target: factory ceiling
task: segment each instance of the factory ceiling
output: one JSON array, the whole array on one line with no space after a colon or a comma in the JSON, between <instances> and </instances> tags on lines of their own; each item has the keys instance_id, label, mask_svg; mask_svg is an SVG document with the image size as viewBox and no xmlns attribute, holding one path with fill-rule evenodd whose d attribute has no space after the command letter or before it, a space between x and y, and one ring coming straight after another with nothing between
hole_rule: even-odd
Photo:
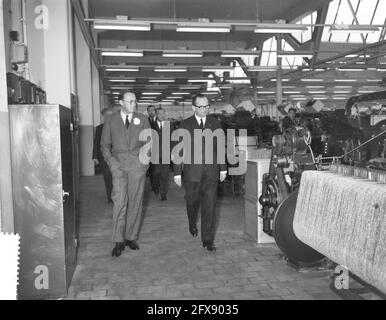
<instances>
[{"instance_id":1,"label":"factory ceiling","mask_svg":"<svg viewBox=\"0 0 386 320\"><path fill-rule=\"evenodd\" d=\"M385 63L385 38L386 4L380 0L213 0L89 0L89 7L84 19L94 38L93 45L96 53L107 92L117 94L127 88L135 91L144 104L152 101L170 103L174 101L188 101L194 93L205 90L211 98L221 100L233 93L255 96L257 90L259 100L266 102L275 99L277 66L280 62L284 99L305 100L314 92L323 100L343 99L357 93L375 90L382 85ZM330 30L335 27L350 28L351 33L346 30L335 30L347 32L342 36L338 36ZM352 25L370 30L359 34ZM292 31L274 29L282 26ZM343 80L352 80L349 84Z\"/></svg>"}]
</instances>

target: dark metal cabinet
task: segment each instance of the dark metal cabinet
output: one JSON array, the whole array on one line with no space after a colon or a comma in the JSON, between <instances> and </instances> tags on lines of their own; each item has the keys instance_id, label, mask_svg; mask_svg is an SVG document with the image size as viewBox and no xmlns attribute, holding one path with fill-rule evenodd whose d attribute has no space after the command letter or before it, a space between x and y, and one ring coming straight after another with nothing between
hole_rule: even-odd
<instances>
[{"instance_id":1,"label":"dark metal cabinet","mask_svg":"<svg viewBox=\"0 0 386 320\"><path fill-rule=\"evenodd\" d=\"M76 220L74 188L72 115L70 109L57 105L10 105L9 110L10 120L13 188L15 228L21 239L18 299L52 299L65 297L76 266L77 248Z\"/></svg>"}]
</instances>

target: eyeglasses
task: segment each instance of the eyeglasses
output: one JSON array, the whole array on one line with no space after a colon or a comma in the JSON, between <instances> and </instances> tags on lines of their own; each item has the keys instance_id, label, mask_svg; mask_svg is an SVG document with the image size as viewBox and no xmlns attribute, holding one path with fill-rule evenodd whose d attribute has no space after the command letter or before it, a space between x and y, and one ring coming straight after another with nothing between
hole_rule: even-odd
<instances>
[{"instance_id":1,"label":"eyeglasses","mask_svg":"<svg viewBox=\"0 0 386 320\"><path fill-rule=\"evenodd\" d=\"M208 110L210 107L210 105L202 106L198 106L194 105L194 107L200 109L204 109Z\"/></svg>"}]
</instances>

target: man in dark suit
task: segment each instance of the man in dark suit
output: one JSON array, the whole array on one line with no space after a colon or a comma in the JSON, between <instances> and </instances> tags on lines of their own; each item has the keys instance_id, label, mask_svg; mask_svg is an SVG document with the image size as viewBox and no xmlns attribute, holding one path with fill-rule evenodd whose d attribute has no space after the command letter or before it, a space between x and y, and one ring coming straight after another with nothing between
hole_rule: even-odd
<instances>
[{"instance_id":1,"label":"man in dark suit","mask_svg":"<svg viewBox=\"0 0 386 320\"><path fill-rule=\"evenodd\" d=\"M186 192L187 210L189 225L189 231L195 238L198 234L196 223L200 206L201 206L201 237L204 248L210 251L215 251L216 249L214 242L216 225L215 206L216 202L218 181L222 182L226 179L227 171L227 167L224 159L223 163L218 163L217 158L217 145L218 139L213 141L212 149L209 148L210 145L206 139L202 139L202 146L192 146L197 143L190 144L183 139L183 148L185 156L189 153L185 151L190 148L191 159L190 163L185 157L183 164L174 164L175 183L180 187L182 186L182 173ZM195 114L181 123L180 128L185 130L189 133L192 142L195 140L193 136L199 132L202 134L204 130L210 133L217 132L224 134L220 122L216 119L208 116L210 106L208 99L205 95L200 95L195 96L192 102L192 107ZM210 164L205 160L207 155L211 155L213 160ZM201 155L201 161L195 161L196 157ZM225 145L219 145L223 150L225 155Z\"/></svg>"},{"instance_id":2,"label":"man in dark suit","mask_svg":"<svg viewBox=\"0 0 386 320\"><path fill-rule=\"evenodd\" d=\"M100 143L101 143L101 139L104 123L96 127L96 132L94 142L93 155L93 159L96 165L100 165L103 174L105 187L107 196L107 200L109 203L113 203L111 196L113 187L112 182L112 176L109 168L102 154ZM102 116L105 118L111 115L115 112L118 111L116 107L112 107L110 108L106 108L102 110Z\"/></svg>"},{"instance_id":3,"label":"man in dark suit","mask_svg":"<svg viewBox=\"0 0 386 320\"><path fill-rule=\"evenodd\" d=\"M150 129L150 125L147 117L136 112L137 108L137 102L136 97L131 91L124 94L120 103L122 107L120 112L114 114L106 118L103 130L101 142L101 147L103 155L111 171L113 179L113 186L112 199L114 203L113 216L113 234L112 241L116 244L111 255L119 257L127 245L133 250L139 250L138 240L143 216L142 207L146 173L150 159L142 158L142 147L147 143L140 140L140 134L146 129Z\"/></svg>"},{"instance_id":4,"label":"man in dark suit","mask_svg":"<svg viewBox=\"0 0 386 320\"><path fill-rule=\"evenodd\" d=\"M158 135L159 139L159 160L158 164L152 164L152 177L154 185L155 192L159 194L161 201L166 201L170 183L169 174L170 176L170 164L165 161L164 165L162 155L163 151L163 142L162 144L164 134L163 130L167 130L167 127L170 128L169 135L170 140L170 132L172 132L170 121L166 121L166 114L164 109L158 108L156 111L157 118L155 123L153 124L152 129L156 131Z\"/></svg>"},{"instance_id":5,"label":"man in dark suit","mask_svg":"<svg viewBox=\"0 0 386 320\"><path fill-rule=\"evenodd\" d=\"M155 106L151 105L150 104L147 108L148 118L151 128L153 128L154 129L156 125L156 111ZM154 176L153 172L155 168L154 167L154 166L151 162L147 173L147 176L149 176L152 190L155 194L159 194L159 189L157 189L156 185L156 181L154 181Z\"/></svg>"}]
</instances>

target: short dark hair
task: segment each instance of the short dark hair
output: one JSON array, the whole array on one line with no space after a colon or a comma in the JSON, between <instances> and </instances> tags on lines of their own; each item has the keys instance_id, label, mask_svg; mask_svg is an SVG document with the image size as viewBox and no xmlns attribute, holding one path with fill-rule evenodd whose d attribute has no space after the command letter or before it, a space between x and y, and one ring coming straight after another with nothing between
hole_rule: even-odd
<instances>
[{"instance_id":1,"label":"short dark hair","mask_svg":"<svg viewBox=\"0 0 386 320\"><path fill-rule=\"evenodd\" d=\"M150 105L147 107L147 111L148 110L151 108L155 108L155 106L154 105Z\"/></svg>"},{"instance_id":2,"label":"short dark hair","mask_svg":"<svg viewBox=\"0 0 386 320\"><path fill-rule=\"evenodd\" d=\"M209 103L209 100L207 96L201 93L193 97L192 101L192 105L195 106L196 106L196 103L198 99L201 99L206 98L208 101Z\"/></svg>"}]
</instances>

